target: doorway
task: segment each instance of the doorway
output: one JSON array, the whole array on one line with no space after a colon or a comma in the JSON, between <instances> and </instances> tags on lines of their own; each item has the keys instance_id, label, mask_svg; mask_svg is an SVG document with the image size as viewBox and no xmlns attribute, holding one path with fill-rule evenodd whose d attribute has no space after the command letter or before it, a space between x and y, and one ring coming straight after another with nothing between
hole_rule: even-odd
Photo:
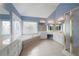
<instances>
[{"instance_id":1,"label":"doorway","mask_svg":"<svg viewBox=\"0 0 79 59\"><path fill-rule=\"evenodd\" d=\"M70 51L70 27L71 29L70 20L70 12L69 12L65 14L65 31L66 41L65 45L66 43L65 48L69 53Z\"/></svg>"}]
</instances>

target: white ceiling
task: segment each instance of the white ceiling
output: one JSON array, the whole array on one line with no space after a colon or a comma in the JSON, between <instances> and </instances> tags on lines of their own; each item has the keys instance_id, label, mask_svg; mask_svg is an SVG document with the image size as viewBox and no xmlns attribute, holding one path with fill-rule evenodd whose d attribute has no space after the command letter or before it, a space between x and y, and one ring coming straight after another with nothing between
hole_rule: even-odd
<instances>
[{"instance_id":1,"label":"white ceiling","mask_svg":"<svg viewBox=\"0 0 79 59\"><path fill-rule=\"evenodd\" d=\"M37 17L46 18L55 10L58 5L58 3L15 3L13 4L18 11L22 16L26 16Z\"/></svg>"}]
</instances>

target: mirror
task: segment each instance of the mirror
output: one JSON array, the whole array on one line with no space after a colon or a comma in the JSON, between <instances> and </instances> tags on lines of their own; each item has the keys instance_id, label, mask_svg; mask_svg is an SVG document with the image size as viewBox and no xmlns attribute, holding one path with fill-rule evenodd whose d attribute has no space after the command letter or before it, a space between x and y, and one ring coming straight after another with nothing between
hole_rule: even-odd
<instances>
[{"instance_id":1,"label":"mirror","mask_svg":"<svg viewBox=\"0 0 79 59\"><path fill-rule=\"evenodd\" d=\"M53 31L54 29L54 25L49 24L48 26L48 30L46 31Z\"/></svg>"}]
</instances>

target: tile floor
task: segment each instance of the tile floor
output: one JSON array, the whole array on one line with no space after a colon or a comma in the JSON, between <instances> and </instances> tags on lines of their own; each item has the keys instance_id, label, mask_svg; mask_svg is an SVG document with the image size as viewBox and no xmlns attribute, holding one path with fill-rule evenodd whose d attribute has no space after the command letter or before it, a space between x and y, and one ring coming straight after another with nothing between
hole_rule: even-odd
<instances>
[{"instance_id":1,"label":"tile floor","mask_svg":"<svg viewBox=\"0 0 79 59\"><path fill-rule=\"evenodd\" d=\"M64 47L60 44L52 40L50 40L44 39L46 40L42 39L44 40L40 39L36 39L38 40L35 40L29 43L28 45L28 47L25 43L26 47L24 47L20 56L65 56L63 52Z\"/></svg>"}]
</instances>

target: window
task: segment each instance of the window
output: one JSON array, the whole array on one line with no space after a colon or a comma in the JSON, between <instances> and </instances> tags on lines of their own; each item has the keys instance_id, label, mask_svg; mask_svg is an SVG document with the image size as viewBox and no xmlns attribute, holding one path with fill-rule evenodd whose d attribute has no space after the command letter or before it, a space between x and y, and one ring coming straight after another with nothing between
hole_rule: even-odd
<instances>
[{"instance_id":1,"label":"window","mask_svg":"<svg viewBox=\"0 0 79 59\"><path fill-rule=\"evenodd\" d=\"M11 40L11 33L10 29L11 31L10 26L10 21L1 21L1 33L2 43L5 44L10 44Z\"/></svg>"},{"instance_id":2,"label":"window","mask_svg":"<svg viewBox=\"0 0 79 59\"><path fill-rule=\"evenodd\" d=\"M39 32L38 31L37 22L23 22L23 34L31 34Z\"/></svg>"},{"instance_id":3,"label":"window","mask_svg":"<svg viewBox=\"0 0 79 59\"><path fill-rule=\"evenodd\" d=\"M10 35L10 21L2 21L2 35Z\"/></svg>"},{"instance_id":4,"label":"window","mask_svg":"<svg viewBox=\"0 0 79 59\"><path fill-rule=\"evenodd\" d=\"M16 34L21 34L21 26L19 21L13 21L13 30L15 33Z\"/></svg>"}]
</instances>

